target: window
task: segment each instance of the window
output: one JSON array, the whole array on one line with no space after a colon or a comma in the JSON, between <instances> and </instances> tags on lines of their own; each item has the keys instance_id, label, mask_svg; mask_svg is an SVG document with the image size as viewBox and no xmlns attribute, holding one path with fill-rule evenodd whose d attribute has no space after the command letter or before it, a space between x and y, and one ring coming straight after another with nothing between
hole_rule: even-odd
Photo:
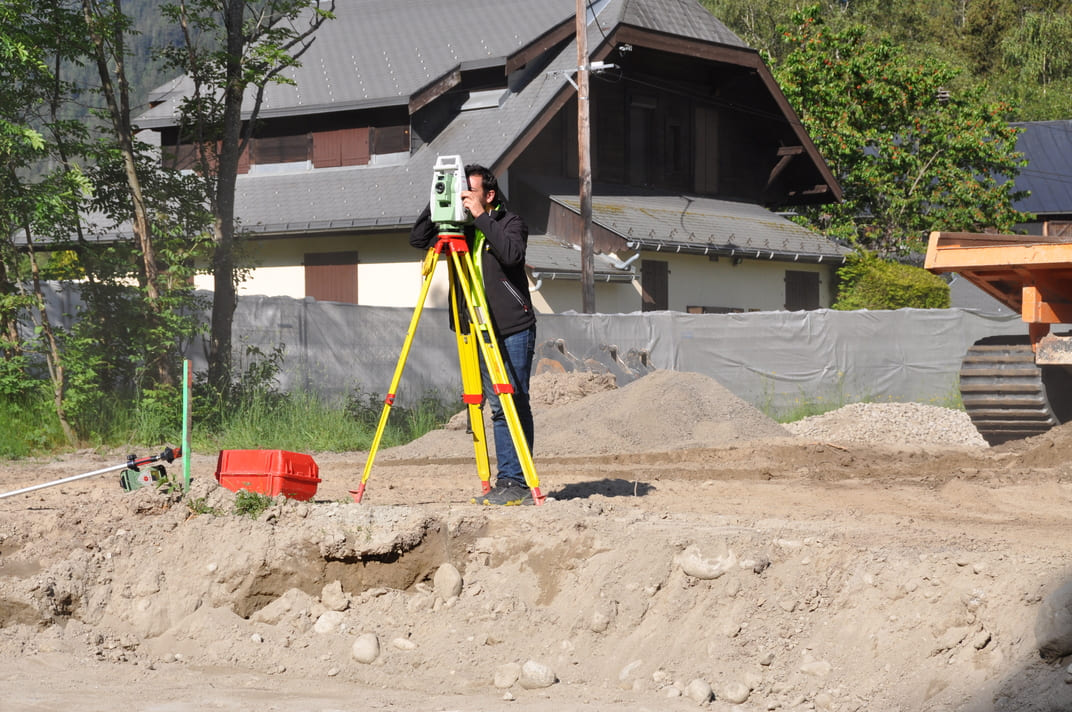
<instances>
[{"instance_id":1,"label":"window","mask_svg":"<svg viewBox=\"0 0 1072 712\"><path fill-rule=\"evenodd\" d=\"M785 274L785 309L791 311L819 309L819 296L820 274L816 272L811 272L787 270Z\"/></svg>"},{"instance_id":2,"label":"window","mask_svg":"<svg viewBox=\"0 0 1072 712\"><path fill-rule=\"evenodd\" d=\"M305 275L305 295L321 301L330 301L354 304L358 304L357 276L358 254L355 250L350 252L308 253L304 255Z\"/></svg>"}]
</instances>

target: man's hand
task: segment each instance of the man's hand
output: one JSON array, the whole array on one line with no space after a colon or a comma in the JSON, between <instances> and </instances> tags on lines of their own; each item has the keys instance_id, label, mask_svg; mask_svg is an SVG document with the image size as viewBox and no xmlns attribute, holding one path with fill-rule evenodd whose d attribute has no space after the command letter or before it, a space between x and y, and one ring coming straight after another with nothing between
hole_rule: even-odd
<instances>
[{"instance_id":1,"label":"man's hand","mask_svg":"<svg viewBox=\"0 0 1072 712\"><path fill-rule=\"evenodd\" d=\"M460 192L463 204L470 214L475 219L485 212L483 201L483 194L479 191L468 190Z\"/></svg>"}]
</instances>

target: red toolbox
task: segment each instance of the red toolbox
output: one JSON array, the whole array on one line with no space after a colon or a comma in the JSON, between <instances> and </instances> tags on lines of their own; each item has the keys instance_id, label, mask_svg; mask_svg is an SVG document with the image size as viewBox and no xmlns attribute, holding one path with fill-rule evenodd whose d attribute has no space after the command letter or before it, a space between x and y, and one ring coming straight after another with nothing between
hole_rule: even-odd
<instances>
[{"instance_id":1,"label":"red toolbox","mask_svg":"<svg viewBox=\"0 0 1072 712\"><path fill-rule=\"evenodd\" d=\"M311 456L282 450L221 450L215 476L220 485L232 491L245 490L271 496L283 495L296 500L309 500L317 492L319 468Z\"/></svg>"}]
</instances>

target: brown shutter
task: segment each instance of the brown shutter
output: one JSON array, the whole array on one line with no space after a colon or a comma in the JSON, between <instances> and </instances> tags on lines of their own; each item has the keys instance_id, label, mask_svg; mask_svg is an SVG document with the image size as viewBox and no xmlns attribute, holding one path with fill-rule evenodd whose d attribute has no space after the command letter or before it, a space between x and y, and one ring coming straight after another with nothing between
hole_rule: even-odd
<instances>
[{"instance_id":1,"label":"brown shutter","mask_svg":"<svg viewBox=\"0 0 1072 712\"><path fill-rule=\"evenodd\" d=\"M642 292L642 311L668 310L668 265L665 261L643 260L641 264Z\"/></svg>"},{"instance_id":2,"label":"brown shutter","mask_svg":"<svg viewBox=\"0 0 1072 712\"><path fill-rule=\"evenodd\" d=\"M304 255L305 275L305 290L306 296L315 298L319 301L329 301L354 304L358 304L357 276L358 254L355 250L347 252L319 253L308 253Z\"/></svg>"},{"instance_id":3,"label":"brown shutter","mask_svg":"<svg viewBox=\"0 0 1072 712\"><path fill-rule=\"evenodd\" d=\"M785 274L785 309L791 311L819 309L819 299L820 274L816 272L811 272L787 270Z\"/></svg>"}]
</instances>

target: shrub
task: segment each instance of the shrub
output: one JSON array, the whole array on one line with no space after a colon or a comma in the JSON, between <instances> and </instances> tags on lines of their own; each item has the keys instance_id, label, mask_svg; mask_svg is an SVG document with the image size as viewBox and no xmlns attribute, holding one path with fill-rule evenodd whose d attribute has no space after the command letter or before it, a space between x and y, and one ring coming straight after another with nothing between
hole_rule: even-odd
<instances>
[{"instance_id":1,"label":"shrub","mask_svg":"<svg viewBox=\"0 0 1072 712\"><path fill-rule=\"evenodd\" d=\"M846 264L838 272L839 286L837 299L831 308L839 310L853 310L860 309L881 310L905 308L946 308L950 306L949 286L938 276L920 268L895 262L884 261L872 253L858 252L849 258Z\"/></svg>"}]
</instances>

